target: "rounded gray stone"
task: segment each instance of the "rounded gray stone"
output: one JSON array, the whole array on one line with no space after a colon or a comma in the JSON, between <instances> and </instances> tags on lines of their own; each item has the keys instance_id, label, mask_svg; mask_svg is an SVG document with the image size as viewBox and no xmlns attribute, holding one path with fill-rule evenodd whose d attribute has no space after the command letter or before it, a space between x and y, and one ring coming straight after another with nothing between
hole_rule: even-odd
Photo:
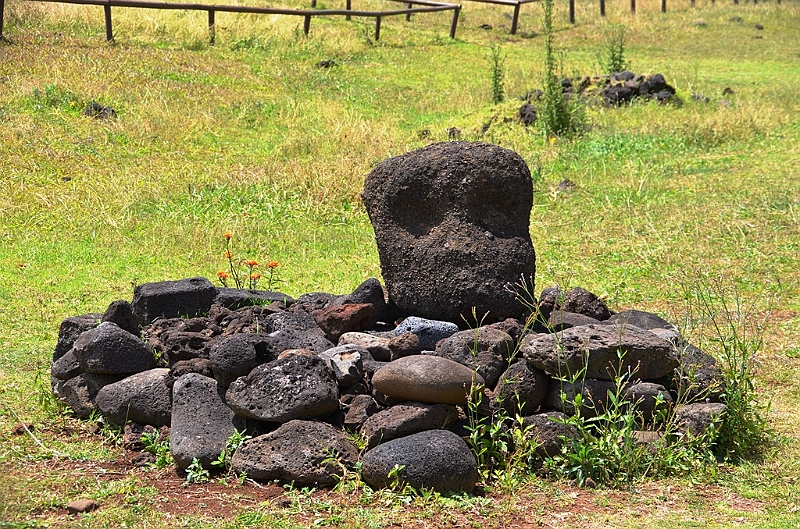
<instances>
[{"instance_id":1,"label":"rounded gray stone","mask_svg":"<svg viewBox=\"0 0 800 529\"><path fill-rule=\"evenodd\" d=\"M110 422L119 425L123 425L130 421L145 425L151 425L157 427L170 426L171 411L172 405L170 391L166 384L166 378L169 372L168 368L157 368L132 375L112 384L107 385L100 389L95 399L97 407Z\"/></svg>"},{"instance_id":2,"label":"rounded gray stone","mask_svg":"<svg viewBox=\"0 0 800 529\"><path fill-rule=\"evenodd\" d=\"M506 333L498 329L490 327L482 327L476 330L469 330L461 331L439 341L436 346L435 355L450 359L475 370L484 380L488 388L494 388L500 376L507 367L505 360L514 355L515 345L513 338Z\"/></svg>"},{"instance_id":3,"label":"rounded gray stone","mask_svg":"<svg viewBox=\"0 0 800 529\"><path fill-rule=\"evenodd\" d=\"M455 406L446 404L429 404L410 402L406 402L378 412L368 418L361 429L361 433L367 438L367 447L372 448L383 442L423 431L446 428L455 421L458 416L458 412Z\"/></svg>"},{"instance_id":4,"label":"rounded gray stone","mask_svg":"<svg viewBox=\"0 0 800 529\"><path fill-rule=\"evenodd\" d=\"M429 430L386 442L367 452L362 459L362 476L365 482L374 488L384 488L390 486L392 481L388 474L397 466L403 466L397 476L404 482L416 489L431 489L443 493L463 491L469 493L473 491L478 478L477 463L471 451L464 440L454 433L446 430Z\"/></svg>"},{"instance_id":5,"label":"rounded gray stone","mask_svg":"<svg viewBox=\"0 0 800 529\"><path fill-rule=\"evenodd\" d=\"M104 322L95 328L83 333L74 343L73 352L84 372L98 374L116 374L125 375L134 374L154 368L155 364L153 350L145 344L142 340L111 322Z\"/></svg>"},{"instance_id":6,"label":"rounded gray stone","mask_svg":"<svg viewBox=\"0 0 800 529\"><path fill-rule=\"evenodd\" d=\"M435 356L419 355L400 358L383 366L372 376L372 383L375 389L386 396L427 403L458 404L464 403L473 385L484 385L483 379L469 368L449 359Z\"/></svg>"}]
</instances>

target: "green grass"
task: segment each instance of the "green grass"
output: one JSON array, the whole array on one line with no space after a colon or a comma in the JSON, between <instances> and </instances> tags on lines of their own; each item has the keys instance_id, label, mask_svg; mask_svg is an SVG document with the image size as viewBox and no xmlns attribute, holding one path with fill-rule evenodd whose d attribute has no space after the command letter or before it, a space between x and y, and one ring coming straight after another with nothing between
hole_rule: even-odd
<instances>
[{"instance_id":1,"label":"green grass","mask_svg":"<svg viewBox=\"0 0 800 529\"><path fill-rule=\"evenodd\" d=\"M80 525L170 525L159 509L159 496L136 476L120 477L115 489L84 478L74 486L53 450L72 460L115 460L120 450L91 435L85 425L46 411L37 402L36 372L46 374L59 323L66 316L103 310L111 300L131 298L133 284L200 275L211 277L224 266L222 233L234 231L237 252L262 260L278 260L286 294L322 291L344 294L380 270L373 234L359 197L365 175L381 160L447 137L447 128L458 127L469 141L494 117L483 139L517 150L537 174L531 232L537 253L537 289L557 281L605 294L612 307L651 309L679 322L684 309L680 286L698 270L724 274L761 311L774 310L756 375L760 391L773 396L769 421L782 440L759 462L720 467L692 481L657 482L626 499L603 490L592 495L593 510L580 515L573 489L535 480L516 493L460 506L453 519L494 527L506 520L583 521L606 527L727 527L739 519L748 527L796 527L798 522L800 367L800 193L796 173L800 128L800 12L795 1L737 5L671 2L666 16L647 3L631 18L626 1L607 5L607 21L599 19L596 2L578 1L576 26L568 24L565 5L556 5L554 46L562 52L562 71L598 74L597 58L609 23L627 26L625 54L634 72L663 73L685 102L680 108L641 104L615 110L587 108L588 129L583 135L548 143L537 128L526 129L512 121L523 94L542 85L543 67L540 5L523 6L519 36L509 36L508 9L466 2L455 41L448 38L450 14L384 19L380 41L374 43L372 22L334 18L313 21L308 39L302 36L299 19L218 14L217 45L207 45L204 14L114 9L116 44L105 44L102 9L8 0L4 32L10 41L0 45L0 465L18 470L0 473L0 519L15 523L56 523L58 508L80 493L102 495L103 508ZM196 527L307 526L316 516L330 525L379 527L431 517L442 527L452 521L444 503L384 506L376 500L328 497L291 504L243 507L226 521L195 514L185 522ZM506 103L491 105L490 45L502 46ZM120 117L108 123L79 116L90 100L113 107ZM8 433L18 420L34 423L45 451L29 438ZM759 515L738 507L744 499L758 503ZM567 177L577 187L561 193L557 185ZM337 61L330 70L315 67L323 58ZM690 100L694 91L711 98L708 104Z\"/></svg>"}]
</instances>

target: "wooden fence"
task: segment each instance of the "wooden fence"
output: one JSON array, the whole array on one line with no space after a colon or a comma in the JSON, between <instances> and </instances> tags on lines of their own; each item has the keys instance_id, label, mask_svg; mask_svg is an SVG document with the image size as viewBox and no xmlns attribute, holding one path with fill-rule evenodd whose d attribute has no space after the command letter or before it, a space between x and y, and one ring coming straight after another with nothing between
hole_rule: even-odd
<instances>
[{"instance_id":1,"label":"wooden fence","mask_svg":"<svg viewBox=\"0 0 800 529\"><path fill-rule=\"evenodd\" d=\"M402 9L379 11L368 11L352 10L352 0L346 0L345 10L315 9L317 0L311 0L311 10L224 5L171 3L142 0L26 0L34 1L103 6L105 16L106 39L113 42L112 7L206 11L208 15L209 38L212 45L215 40L215 12L274 14L304 17L303 33L308 35L312 17L319 16L345 16L348 21L353 17L375 18L375 41L380 38L381 22L383 17L403 15L409 20L412 14L429 12L454 11L450 31L450 38L455 37L461 5L429 0L386 0L407 5ZM541 0L467 0L477 2L514 7L510 34L517 34L519 16L522 5ZM4 0L0 0L0 40L4 40L3 32ZM569 22L575 24L575 0L569 0ZM599 16L606 16L606 0L599 0ZM636 14L636 0L629 0L631 14ZM667 12L667 0L661 0L661 12ZM690 0L691 7L695 6L696 0ZM739 0L733 0L733 4L739 4ZM712 6L716 0L710 0ZM759 0L752 0L756 5ZM776 0L779 5L782 0Z\"/></svg>"}]
</instances>

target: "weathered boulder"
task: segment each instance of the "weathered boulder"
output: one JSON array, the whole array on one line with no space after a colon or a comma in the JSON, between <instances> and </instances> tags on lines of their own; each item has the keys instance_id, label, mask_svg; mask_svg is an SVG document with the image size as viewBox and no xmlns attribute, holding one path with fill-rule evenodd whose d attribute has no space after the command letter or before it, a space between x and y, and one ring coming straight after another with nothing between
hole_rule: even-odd
<instances>
[{"instance_id":1,"label":"weathered boulder","mask_svg":"<svg viewBox=\"0 0 800 529\"><path fill-rule=\"evenodd\" d=\"M517 412L523 415L529 415L537 411L547 395L550 379L544 372L532 366L525 359L520 359L511 364L502 376L493 394L493 401L503 408L513 417Z\"/></svg>"},{"instance_id":2,"label":"weathered boulder","mask_svg":"<svg viewBox=\"0 0 800 529\"><path fill-rule=\"evenodd\" d=\"M166 386L172 390L175 381L184 375L191 373L196 373L208 377L213 378L213 373L210 360L202 358L197 358L193 359L179 361L170 367L169 372L165 378L164 382Z\"/></svg>"},{"instance_id":3,"label":"weathered boulder","mask_svg":"<svg viewBox=\"0 0 800 529\"><path fill-rule=\"evenodd\" d=\"M277 358L277 353L267 354L268 344L271 340L269 336L257 334L234 334L219 341L210 349L208 358L215 378L222 386L227 387L238 378L247 374L260 363L264 363ZM258 352L257 348L261 350L261 356Z\"/></svg>"},{"instance_id":4,"label":"weathered boulder","mask_svg":"<svg viewBox=\"0 0 800 529\"><path fill-rule=\"evenodd\" d=\"M418 355L401 358L387 364L378 370L372 377L372 383L375 389L385 395L401 399L427 403L464 404L473 384L484 385L483 379L469 368L451 360L436 356Z\"/></svg>"},{"instance_id":5,"label":"weathered boulder","mask_svg":"<svg viewBox=\"0 0 800 529\"><path fill-rule=\"evenodd\" d=\"M429 430L386 442L367 452L362 459L362 476L365 482L374 488L384 488L390 486L393 480L388 475L397 466L403 466L397 476L399 480L417 489L427 488L442 493L461 491L472 493L478 478L477 463L471 451L464 440L454 433L446 430Z\"/></svg>"},{"instance_id":6,"label":"weathered boulder","mask_svg":"<svg viewBox=\"0 0 800 529\"><path fill-rule=\"evenodd\" d=\"M361 304L347 304L335 306L329 306L323 309L319 309L313 312L313 316L317 324L324 332L326 336L331 342L336 343L342 334L354 331L360 331L368 326L373 317L374 311L373 305L369 303L363 303Z\"/></svg>"},{"instance_id":7,"label":"weathered boulder","mask_svg":"<svg viewBox=\"0 0 800 529\"><path fill-rule=\"evenodd\" d=\"M116 324L122 329L138 337L140 336L139 321L133 311L132 305L127 300L118 300L111 303L106 310L101 319L102 322L112 322Z\"/></svg>"},{"instance_id":8,"label":"weathered boulder","mask_svg":"<svg viewBox=\"0 0 800 529\"><path fill-rule=\"evenodd\" d=\"M391 323L391 311L386 299L385 292L380 282L375 278L370 278L363 282L350 294L338 298L332 301L330 305L357 304L370 304L373 308L372 317L368 323L370 327L378 322Z\"/></svg>"},{"instance_id":9,"label":"weathered boulder","mask_svg":"<svg viewBox=\"0 0 800 529\"><path fill-rule=\"evenodd\" d=\"M320 358L327 360L333 372L340 387L345 388L349 387L362 380L363 368L361 352L369 353L366 350L356 345L351 344L331 348L319 354Z\"/></svg>"},{"instance_id":10,"label":"weathered boulder","mask_svg":"<svg viewBox=\"0 0 800 529\"><path fill-rule=\"evenodd\" d=\"M225 448L228 438L233 434L236 427L234 412L225 405L220 395L218 384L214 379L195 373L189 373L175 381L172 392L172 419L170 437L170 450L178 466L184 469L189 466L194 458L198 459L204 468L211 469L211 464Z\"/></svg>"},{"instance_id":11,"label":"weathered boulder","mask_svg":"<svg viewBox=\"0 0 800 529\"><path fill-rule=\"evenodd\" d=\"M231 288L218 288L216 297L214 298L213 303L218 304L230 309L238 309L244 307L259 305L267 305L273 303L278 303L286 307L294 303L294 299L287 295L280 292L276 292L265 290L255 290Z\"/></svg>"},{"instance_id":12,"label":"weathered boulder","mask_svg":"<svg viewBox=\"0 0 800 529\"><path fill-rule=\"evenodd\" d=\"M334 344L326 338L322 330L317 327L316 328L303 331L291 329L286 329L275 331L269 335L269 340L266 344L263 354L264 358L276 358L282 352L291 349L307 349L316 353L320 353L335 346Z\"/></svg>"},{"instance_id":13,"label":"weathered boulder","mask_svg":"<svg viewBox=\"0 0 800 529\"><path fill-rule=\"evenodd\" d=\"M95 403L104 416L113 424L123 425L128 421L159 427L170 425L171 411L172 406L170 390L166 385L165 379L169 372L168 368L157 368L132 375L112 384L107 385L100 389L95 399Z\"/></svg>"},{"instance_id":14,"label":"weathered boulder","mask_svg":"<svg viewBox=\"0 0 800 529\"><path fill-rule=\"evenodd\" d=\"M523 355L531 364L552 376L568 376L579 372L586 362L585 377L610 380L624 372L632 371L638 378L645 380L657 379L670 373L679 365L678 360L672 345L654 334L631 325L622 326L597 324L591 324L568 329L556 334L532 335L525 339L521 348ZM619 352L623 353L622 359L618 357Z\"/></svg>"},{"instance_id":15,"label":"weathered boulder","mask_svg":"<svg viewBox=\"0 0 800 529\"><path fill-rule=\"evenodd\" d=\"M391 361L392 351L389 345L391 338L359 332L349 332L344 334L339 338L338 343L339 346L351 344L359 346L367 350L372 356L376 360L383 362Z\"/></svg>"},{"instance_id":16,"label":"weathered boulder","mask_svg":"<svg viewBox=\"0 0 800 529\"><path fill-rule=\"evenodd\" d=\"M140 339L111 322L104 322L95 328L85 332L74 342L73 353L78 360L82 371L97 374L118 374L123 375L132 374L151 369L155 366L155 358L152 350Z\"/></svg>"},{"instance_id":17,"label":"weathered boulder","mask_svg":"<svg viewBox=\"0 0 800 529\"><path fill-rule=\"evenodd\" d=\"M335 484L341 476L343 466L348 469L353 469L358 459L358 450L342 431L324 423L311 421L291 420L273 432L245 441L234 454L231 463L232 472L245 473L249 478L266 481L279 480L301 486L323 486ZM332 457L336 458L336 463L328 461Z\"/></svg>"},{"instance_id":18,"label":"weathered boulder","mask_svg":"<svg viewBox=\"0 0 800 529\"><path fill-rule=\"evenodd\" d=\"M149 283L136 286L132 303L134 311L140 324L147 325L159 318L193 317L199 314L207 314L217 294L217 290L208 279L201 277L177 280Z\"/></svg>"},{"instance_id":19,"label":"weathered boulder","mask_svg":"<svg viewBox=\"0 0 800 529\"><path fill-rule=\"evenodd\" d=\"M94 400L99 391L105 386L118 381L120 377L116 375L101 375L85 373L81 374L68 380L61 385L58 392L61 399L65 403L72 409L75 416L86 420L96 408Z\"/></svg>"},{"instance_id":20,"label":"weathered boulder","mask_svg":"<svg viewBox=\"0 0 800 529\"><path fill-rule=\"evenodd\" d=\"M590 418L602 413L605 409L608 401L609 392L614 392L617 386L613 381L593 379L583 379L573 383L564 381L554 380L550 382L545 400L545 406L549 409L559 411L571 416L575 415L575 404L577 395L581 395L581 406L580 415L584 418Z\"/></svg>"},{"instance_id":21,"label":"weathered boulder","mask_svg":"<svg viewBox=\"0 0 800 529\"><path fill-rule=\"evenodd\" d=\"M482 377L489 388L494 388L500 376L506 368L505 360L513 354L515 345L513 339L507 334L501 330L489 327L482 327L478 329L461 331L438 342L434 354L455 361L476 371Z\"/></svg>"},{"instance_id":22,"label":"weathered boulder","mask_svg":"<svg viewBox=\"0 0 800 529\"><path fill-rule=\"evenodd\" d=\"M227 404L240 416L257 420L271 422L287 422L294 419L305 419L325 416L338 410L339 389L335 377L327 361L317 356L292 355L258 366L247 375L238 379L231 384L226 393Z\"/></svg>"},{"instance_id":23,"label":"weathered boulder","mask_svg":"<svg viewBox=\"0 0 800 529\"><path fill-rule=\"evenodd\" d=\"M102 318L102 314L92 313L88 314L65 318L60 325L59 330L57 343L53 353L53 361L57 360L70 351L78 337L85 332L96 327Z\"/></svg>"},{"instance_id":24,"label":"weathered boulder","mask_svg":"<svg viewBox=\"0 0 800 529\"><path fill-rule=\"evenodd\" d=\"M343 426L349 430L354 432L360 430L369 417L380 411L382 409L372 397L364 394L349 396L346 402L344 396L341 400L346 410Z\"/></svg>"},{"instance_id":25,"label":"weathered boulder","mask_svg":"<svg viewBox=\"0 0 800 529\"><path fill-rule=\"evenodd\" d=\"M170 367L180 360L189 360L195 358L208 358L210 349L219 338L223 330L212 320L205 317L187 319L177 318L161 319L157 320L143 331L143 338L152 349L166 359Z\"/></svg>"},{"instance_id":26,"label":"weathered boulder","mask_svg":"<svg viewBox=\"0 0 800 529\"><path fill-rule=\"evenodd\" d=\"M405 402L376 413L369 417L363 425L360 432L367 438L367 449L372 448L384 442L423 431L447 428L458 417L458 412L454 405L440 404L428 404L413 402Z\"/></svg>"},{"instance_id":27,"label":"weathered boulder","mask_svg":"<svg viewBox=\"0 0 800 529\"><path fill-rule=\"evenodd\" d=\"M672 396L663 385L651 382L642 382L640 381L625 388L623 394L626 400L634 406L637 412L641 413L642 420L646 423L651 422L659 411L666 411L672 406L673 402Z\"/></svg>"},{"instance_id":28,"label":"weathered boulder","mask_svg":"<svg viewBox=\"0 0 800 529\"><path fill-rule=\"evenodd\" d=\"M523 428L531 427L530 436L537 441L538 445L536 449L536 454L541 458L551 457L559 454L564 443L563 438L570 438L575 436L577 432L575 427L565 423L567 417L564 413L556 411L550 411L527 416L523 417Z\"/></svg>"},{"instance_id":29,"label":"weathered boulder","mask_svg":"<svg viewBox=\"0 0 800 529\"><path fill-rule=\"evenodd\" d=\"M607 320L611 314L606 304L598 296L591 292L580 287L575 287L567 291L561 303L561 309L565 311L584 315L599 320Z\"/></svg>"},{"instance_id":30,"label":"weathered boulder","mask_svg":"<svg viewBox=\"0 0 800 529\"><path fill-rule=\"evenodd\" d=\"M707 399L718 403L725 388L724 380L715 358L690 344L684 344L677 347L677 353L680 359L680 365L670 377L664 377L660 382L674 389L684 402L690 402Z\"/></svg>"},{"instance_id":31,"label":"weathered boulder","mask_svg":"<svg viewBox=\"0 0 800 529\"><path fill-rule=\"evenodd\" d=\"M421 350L419 338L417 335L411 332L407 332L395 336L389 340L388 345L390 352L390 360L395 360L406 356L410 356L420 354Z\"/></svg>"},{"instance_id":32,"label":"weathered boulder","mask_svg":"<svg viewBox=\"0 0 800 529\"><path fill-rule=\"evenodd\" d=\"M522 314L525 309L505 287L519 281L520 275L533 276L535 272L535 256L529 233L533 193L530 171L522 158L512 151L490 144L457 141L436 144L384 161L372 170L366 180L362 197L375 231L382 273L390 298L403 311L423 317L460 323L474 313L481 316L488 312L485 324Z\"/></svg>"},{"instance_id":33,"label":"weathered boulder","mask_svg":"<svg viewBox=\"0 0 800 529\"><path fill-rule=\"evenodd\" d=\"M52 362L51 367L51 376L60 380L68 380L78 375L82 372L79 361L75 355L72 349L58 359Z\"/></svg>"},{"instance_id":34,"label":"weathered boulder","mask_svg":"<svg viewBox=\"0 0 800 529\"><path fill-rule=\"evenodd\" d=\"M711 426L721 420L726 412L727 406L721 403L694 403L678 407L676 411L675 420L679 431L690 434L696 437L701 435L707 431Z\"/></svg>"},{"instance_id":35,"label":"weathered boulder","mask_svg":"<svg viewBox=\"0 0 800 529\"><path fill-rule=\"evenodd\" d=\"M394 333L396 337L409 332L414 334L418 337L419 343L420 350L433 350L439 341L452 335L459 331L458 326L452 322L433 320L412 316L404 319L395 329Z\"/></svg>"},{"instance_id":36,"label":"weathered boulder","mask_svg":"<svg viewBox=\"0 0 800 529\"><path fill-rule=\"evenodd\" d=\"M555 310L551 312L547 321L549 330L552 332L557 332L574 327L596 323L600 323L600 321L594 318L585 315L572 312L568 312L563 310Z\"/></svg>"}]
</instances>

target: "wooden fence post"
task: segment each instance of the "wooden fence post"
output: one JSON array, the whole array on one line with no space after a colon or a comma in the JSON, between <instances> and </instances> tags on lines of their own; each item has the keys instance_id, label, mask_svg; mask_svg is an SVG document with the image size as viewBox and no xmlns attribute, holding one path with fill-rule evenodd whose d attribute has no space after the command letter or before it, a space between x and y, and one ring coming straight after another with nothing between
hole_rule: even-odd
<instances>
[{"instance_id":1,"label":"wooden fence post","mask_svg":"<svg viewBox=\"0 0 800 529\"><path fill-rule=\"evenodd\" d=\"M662 13L666 13L667 11L667 0L661 0L661 11Z\"/></svg>"},{"instance_id":2,"label":"wooden fence post","mask_svg":"<svg viewBox=\"0 0 800 529\"><path fill-rule=\"evenodd\" d=\"M451 39L455 39L456 32L458 20L460 15L460 4L454 11L453 19L451 24L450 37Z\"/></svg>"},{"instance_id":3,"label":"wooden fence post","mask_svg":"<svg viewBox=\"0 0 800 529\"><path fill-rule=\"evenodd\" d=\"M346 10L349 11L351 10L351 0L346 0ZM351 16L349 15L350 14L346 15L346 20L349 21L351 20Z\"/></svg>"},{"instance_id":4,"label":"wooden fence post","mask_svg":"<svg viewBox=\"0 0 800 529\"><path fill-rule=\"evenodd\" d=\"M208 24L210 40L210 44L213 45L215 44L215 10L209 8L208 13Z\"/></svg>"},{"instance_id":5,"label":"wooden fence post","mask_svg":"<svg viewBox=\"0 0 800 529\"><path fill-rule=\"evenodd\" d=\"M631 14L634 15L636 14L636 0L630 0L630 6Z\"/></svg>"},{"instance_id":6,"label":"wooden fence post","mask_svg":"<svg viewBox=\"0 0 800 529\"><path fill-rule=\"evenodd\" d=\"M0 41L4 40L3 34L4 12L4 1L6 0L0 0Z\"/></svg>"},{"instance_id":7,"label":"wooden fence post","mask_svg":"<svg viewBox=\"0 0 800 529\"><path fill-rule=\"evenodd\" d=\"M514 8L514 10L511 29L510 33L513 35L516 34L517 29L518 25L518 21L521 4L517 3Z\"/></svg>"},{"instance_id":8,"label":"wooden fence post","mask_svg":"<svg viewBox=\"0 0 800 529\"><path fill-rule=\"evenodd\" d=\"M411 19L411 13L407 13L406 16L406 21L410 21ZM408 10L409 8L410 10L413 6L413 4L409 3L407 5Z\"/></svg>"},{"instance_id":9,"label":"wooden fence post","mask_svg":"<svg viewBox=\"0 0 800 529\"><path fill-rule=\"evenodd\" d=\"M106 32L106 38L108 42L113 41L113 33L111 11L111 4L103 5L104 9L105 20Z\"/></svg>"},{"instance_id":10,"label":"wooden fence post","mask_svg":"<svg viewBox=\"0 0 800 529\"><path fill-rule=\"evenodd\" d=\"M569 0L569 13L570 23L575 24L575 0Z\"/></svg>"},{"instance_id":11,"label":"wooden fence post","mask_svg":"<svg viewBox=\"0 0 800 529\"><path fill-rule=\"evenodd\" d=\"M375 39L376 43L379 40L380 36L381 21L382 17L378 16L376 17L375 28Z\"/></svg>"},{"instance_id":12,"label":"wooden fence post","mask_svg":"<svg viewBox=\"0 0 800 529\"><path fill-rule=\"evenodd\" d=\"M303 28L305 37L306 36L308 36L310 29L311 17L310 15L306 15L305 17L304 15L304 28Z\"/></svg>"},{"instance_id":13,"label":"wooden fence post","mask_svg":"<svg viewBox=\"0 0 800 529\"><path fill-rule=\"evenodd\" d=\"M605 15L605 0L600 0L600 14L603 18Z\"/></svg>"}]
</instances>

